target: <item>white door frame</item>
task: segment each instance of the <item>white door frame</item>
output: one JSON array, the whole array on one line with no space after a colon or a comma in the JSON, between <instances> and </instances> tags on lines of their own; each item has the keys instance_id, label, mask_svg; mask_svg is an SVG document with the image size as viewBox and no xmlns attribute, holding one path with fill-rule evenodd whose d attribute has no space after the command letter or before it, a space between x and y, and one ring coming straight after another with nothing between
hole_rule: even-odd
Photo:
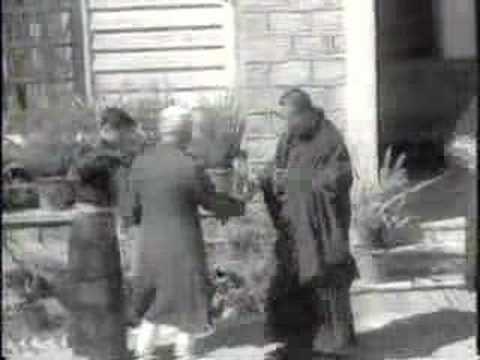
<instances>
[{"instance_id":1,"label":"white door frame","mask_svg":"<svg viewBox=\"0 0 480 360\"><path fill-rule=\"evenodd\" d=\"M347 120L347 141L351 147L352 156L355 168L361 180L376 183L378 175L378 150L377 97L376 41L375 0L344 0L346 47L347 84L346 94Z\"/></svg>"}]
</instances>

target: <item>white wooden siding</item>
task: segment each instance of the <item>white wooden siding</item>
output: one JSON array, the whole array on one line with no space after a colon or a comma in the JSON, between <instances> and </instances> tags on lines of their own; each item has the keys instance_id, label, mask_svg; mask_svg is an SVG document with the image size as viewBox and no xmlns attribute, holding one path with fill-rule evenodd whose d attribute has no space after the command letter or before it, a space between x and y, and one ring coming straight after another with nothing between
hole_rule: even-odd
<instances>
[{"instance_id":1,"label":"white wooden siding","mask_svg":"<svg viewBox=\"0 0 480 360\"><path fill-rule=\"evenodd\" d=\"M163 99L164 94L156 92L156 88L147 88L142 91L133 91L121 93L109 92L102 93L101 102L103 103L113 105L119 105L139 102L147 100ZM193 106L198 104L203 98L212 98L223 93L223 89L198 88L193 91L188 89L182 90L178 90L168 95L172 99L187 106Z\"/></svg>"},{"instance_id":2,"label":"white wooden siding","mask_svg":"<svg viewBox=\"0 0 480 360\"><path fill-rule=\"evenodd\" d=\"M212 26L222 24L222 8L176 9L165 9L159 8L157 9L134 10L126 11L109 11L93 12L91 22L92 29L95 31L106 31L104 30L116 31L120 29L123 31L151 28L182 27L207 26Z\"/></svg>"},{"instance_id":3,"label":"white wooden siding","mask_svg":"<svg viewBox=\"0 0 480 360\"><path fill-rule=\"evenodd\" d=\"M220 1L210 0L211 1L205 0L90 0L91 9L95 10L98 9L129 8L143 6L163 6L167 7L182 6L194 6L217 5L221 2Z\"/></svg>"},{"instance_id":4,"label":"white wooden siding","mask_svg":"<svg viewBox=\"0 0 480 360\"><path fill-rule=\"evenodd\" d=\"M159 85L166 84L174 84L175 88L180 89L186 89L194 87L214 87L224 81L224 70L205 70L201 71L181 72L155 73L112 74L97 74L97 90L104 92L114 92L121 87L133 91L140 91L143 89L152 88Z\"/></svg>"},{"instance_id":5,"label":"white wooden siding","mask_svg":"<svg viewBox=\"0 0 480 360\"><path fill-rule=\"evenodd\" d=\"M220 66L226 62L226 52L224 49L214 50L202 50L172 51L149 51L133 52L133 51L122 53L115 52L105 53L96 53L93 63L93 67L95 71L110 71L121 72L122 70L129 71L143 71L150 70L154 73L163 69L168 68L172 70L179 68L192 68L199 67Z\"/></svg>"},{"instance_id":6,"label":"white wooden siding","mask_svg":"<svg viewBox=\"0 0 480 360\"><path fill-rule=\"evenodd\" d=\"M155 31L151 32L129 33L99 33L94 36L93 41L93 50L98 51L123 50L148 49L169 48L188 47L194 44L197 46L221 46L225 44L225 37L220 29L208 29L195 31L187 30Z\"/></svg>"},{"instance_id":7,"label":"white wooden siding","mask_svg":"<svg viewBox=\"0 0 480 360\"><path fill-rule=\"evenodd\" d=\"M233 13L225 1L203 0L89 0L90 13L91 49L94 97L113 98L120 95L133 99L148 95L152 92L167 92L186 103L191 103L203 95L208 96L234 84Z\"/></svg>"}]
</instances>

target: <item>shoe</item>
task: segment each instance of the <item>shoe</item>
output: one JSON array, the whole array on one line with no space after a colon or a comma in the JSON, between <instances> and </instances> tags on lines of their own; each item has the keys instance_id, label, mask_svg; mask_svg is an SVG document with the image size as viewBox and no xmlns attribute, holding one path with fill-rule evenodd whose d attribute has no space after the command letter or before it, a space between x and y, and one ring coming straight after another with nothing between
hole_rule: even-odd
<instances>
[{"instance_id":1,"label":"shoe","mask_svg":"<svg viewBox=\"0 0 480 360\"><path fill-rule=\"evenodd\" d=\"M288 360L288 354L287 349L283 346L281 347L276 349L266 354L265 355L264 360Z\"/></svg>"},{"instance_id":2,"label":"shoe","mask_svg":"<svg viewBox=\"0 0 480 360\"><path fill-rule=\"evenodd\" d=\"M182 360L194 360L194 339L192 335L184 332L179 331L176 336L175 343L174 351L175 359Z\"/></svg>"},{"instance_id":3,"label":"shoe","mask_svg":"<svg viewBox=\"0 0 480 360\"><path fill-rule=\"evenodd\" d=\"M150 358L154 351L155 347L155 341L157 329L156 325L150 322L143 320L139 327L132 331L132 335L135 337L134 342L134 354L140 359L146 359Z\"/></svg>"}]
</instances>

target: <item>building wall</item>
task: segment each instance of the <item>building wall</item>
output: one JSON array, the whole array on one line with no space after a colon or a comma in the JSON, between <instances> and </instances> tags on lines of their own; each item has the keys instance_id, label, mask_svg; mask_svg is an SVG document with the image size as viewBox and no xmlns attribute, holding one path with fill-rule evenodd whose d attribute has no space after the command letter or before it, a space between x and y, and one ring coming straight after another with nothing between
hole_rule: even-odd
<instances>
[{"instance_id":1,"label":"building wall","mask_svg":"<svg viewBox=\"0 0 480 360\"><path fill-rule=\"evenodd\" d=\"M229 1L211 0L143 0L138 3L128 0L88 0L91 59L91 67L94 98L114 102L121 98L133 100L164 94L167 89L180 101L192 104L203 96L209 96L230 86L239 86L241 99L250 113L248 150L254 163L261 163L271 156L275 147L275 141L282 124L273 124L275 117L265 116L265 111L275 107L281 93L291 86L300 86L311 94L315 104L324 108L328 116L343 131L346 125L345 94L346 81L345 44L342 0L264 0L260 1L248 0Z\"/></svg>"},{"instance_id":2,"label":"building wall","mask_svg":"<svg viewBox=\"0 0 480 360\"><path fill-rule=\"evenodd\" d=\"M281 93L292 86L299 86L310 94L315 104L324 108L328 117L344 132L346 126L345 97L346 74L345 61L345 41L343 21L343 5L341 0L300 0L296 1L282 0L239 0L235 3L236 13L237 77L245 104L252 113L249 118L247 147L253 162L260 164L270 158L274 149L276 136L284 124L275 124L275 117L266 116L265 113L275 108Z\"/></svg>"},{"instance_id":3,"label":"building wall","mask_svg":"<svg viewBox=\"0 0 480 360\"><path fill-rule=\"evenodd\" d=\"M121 96L132 101L168 94L180 102L193 103L203 96L208 96L232 85L234 81L234 55L232 50L233 40L231 12L225 2L217 0L89 0L89 28L91 32L90 51L94 99L104 98L108 102L113 102Z\"/></svg>"},{"instance_id":4,"label":"building wall","mask_svg":"<svg viewBox=\"0 0 480 360\"><path fill-rule=\"evenodd\" d=\"M10 126L3 128L8 131L19 132L27 131L26 126L29 121L25 116L24 110L34 110L38 107L48 105L48 97L53 97L57 94L81 90L81 84L77 80L82 78L83 70L77 49L81 46L79 39L81 35L78 30L78 14L75 1L66 0L61 2L48 0L41 1L27 0L22 2L9 0L4 0L2 4L2 67L2 115L8 109Z\"/></svg>"}]
</instances>

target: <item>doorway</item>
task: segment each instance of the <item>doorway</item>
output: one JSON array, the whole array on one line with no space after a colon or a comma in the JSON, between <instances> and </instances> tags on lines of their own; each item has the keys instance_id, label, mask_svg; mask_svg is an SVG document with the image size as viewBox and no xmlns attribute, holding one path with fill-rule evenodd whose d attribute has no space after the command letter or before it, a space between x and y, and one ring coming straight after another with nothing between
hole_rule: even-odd
<instances>
[{"instance_id":1,"label":"doorway","mask_svg":"<svg viewBox=\"0 0 480 360\"><path fill-rule=\"evenodd\" d=\"M477 71L476 66L476 33L475 0L418 0L414 1L394 0L376 0L377 62L379 153L380 160L388 147L392 146L394 154L404 153L408 156L406 165L409 176L414 179L429 177L443 171L448 165L445 153L446 145L455 131L459 121L475 96Z\"/></svg>"}]
</instances>

